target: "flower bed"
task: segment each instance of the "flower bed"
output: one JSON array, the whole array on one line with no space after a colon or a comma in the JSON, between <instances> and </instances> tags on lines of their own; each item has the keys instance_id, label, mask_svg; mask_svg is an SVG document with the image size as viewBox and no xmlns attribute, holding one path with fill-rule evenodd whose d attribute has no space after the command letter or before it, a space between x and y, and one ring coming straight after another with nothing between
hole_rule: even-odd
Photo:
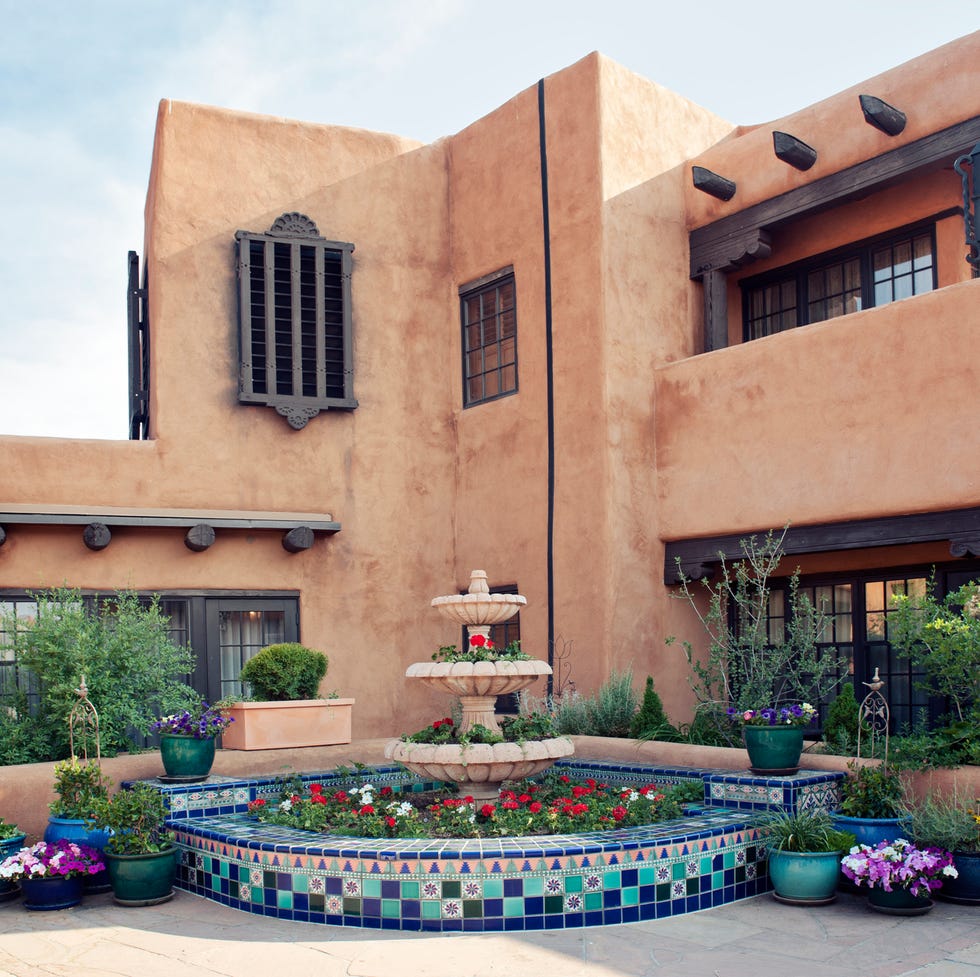
<instances>
[{"instance_id":1,"label":"flower bed","mask_svg":"<svg viewBox=\"0 0 980 977\"><path fill-rule=\"evenodd\" d=\"M577 782L564 774L553 774L538 783L525 781L501 792L496 802L474 800L471 795L455 795L445 791L424 795L400 795L389 784L376 789L370 782L343 790L331 790L318 783L286 789L277 806L260 797L249 804L249 812L260 821L307 830L360 837L482 837L571 833L607 830L655 823L681 817L683 801L700 800L703 792L700 781L693 790L683 786L658 787L655 783L615 787L590 777Z\"/></svg>"}]
</instances>

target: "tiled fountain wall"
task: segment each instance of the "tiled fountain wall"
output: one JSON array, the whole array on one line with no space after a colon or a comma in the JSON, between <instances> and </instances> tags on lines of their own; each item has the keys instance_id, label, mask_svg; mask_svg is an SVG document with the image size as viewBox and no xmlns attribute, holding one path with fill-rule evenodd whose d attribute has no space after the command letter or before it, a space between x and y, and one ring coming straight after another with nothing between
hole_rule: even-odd
<instances>
[{"instance_id":1,"label":"tiled fountain wall","mask_svg":"<svg viewBox=\"0 0 980 977\"><path fill-rule=\"evenodd\" d=\"M181 854L178 887L242 910L283 919L382 929L478 932L567 928L661 918L726 904L768 890L765 855L751 821L753 812L779 807L786 809L834 808L841 774L806 773L770 779L716 771L568 762L557 765L574 778L594 777L613 785L702 781L705 805L680 820L624 830L571 835L481 839L361 839L311 833L254 822L246 813L249 800L278 797L279 783L271 778L236 780L213 776L200 785L175 786L153 782L167 797ZM401 768L385 767L352 776L306 775L301 779L341 787L367 782L419 790L429 787L409 778Z\"/></svg>"}]
</instances>

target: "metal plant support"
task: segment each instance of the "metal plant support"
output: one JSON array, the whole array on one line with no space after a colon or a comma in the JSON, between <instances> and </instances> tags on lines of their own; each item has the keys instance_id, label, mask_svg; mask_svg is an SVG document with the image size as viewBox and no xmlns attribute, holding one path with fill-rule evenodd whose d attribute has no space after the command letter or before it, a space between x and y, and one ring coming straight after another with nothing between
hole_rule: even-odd
<instances>
[{"instance_id":1,"label":"metal plant support","mask_svg":"<svg viewBox=\"0 0 980 977\"><path fill-rule=\"evenodd\" d=\"M78 698L68 717L70 750L72 759L77 760L75 748L75 738L76 730L80 731L82 744L83 758L86 762L89 760L88 745L91 739L94 743L96 763L101 764L99 719L97 711L87 694L87 687L83 674L81 678L79 688L74 690Z\"/></svg>"},{"instance_id":2,"label":"metal plant support","mask_svg":"<svg viewBox=\"0 0 980 977\"><path fill-rule=\"evenodd\" d=\"M965 229L965 243L970 249L965 259L973 266L975 276L980 270L980 207L980 141L970 153L962 155L956 159L953 165L954 171L961 176L963 191L963 206Z\"/></svg>"},{"instance_id":3,"label":"metal plant support","mask_svg":"<svg viewBox=\"0 0 980 977\"><path fill-rule=\"evenodd\" d=\"M880 678L877 666L871 681L863 683L871 690L860 704L858 716L857 747L857 757L862 757L861 742L865 724L870 732L870 757L876 756L879 737L884 736L884 763L887 767L888 758L890 714L888 703L881 692L885 682Z\"/></svg>"}]
</instances>

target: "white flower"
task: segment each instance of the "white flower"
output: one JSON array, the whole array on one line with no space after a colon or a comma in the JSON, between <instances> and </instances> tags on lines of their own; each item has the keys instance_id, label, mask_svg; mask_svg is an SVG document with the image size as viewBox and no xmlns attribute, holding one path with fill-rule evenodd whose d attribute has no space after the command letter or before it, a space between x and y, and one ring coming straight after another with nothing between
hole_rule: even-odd
<instances>
[{"instance_id":1,"label":"white flower","mask_svg":"<svg viewBox=\"0 0 980 977\"><path fill-rule=\"evenodd\" d=\"M280 804L280 810L289 811L292 806L292 802L288 799L284 799Z\"/></svg>"},{"instance_id":2,"label":"white flower","mask_svg":"<svg viewBox=\"0 0 980 977\"><path fill-rule=\"evenodd\" d=\"M942 874L949 877L954 878L958 878L958 871L954 866L950 865L946 866L942 869Z\"/></svg>"}]
</instances>

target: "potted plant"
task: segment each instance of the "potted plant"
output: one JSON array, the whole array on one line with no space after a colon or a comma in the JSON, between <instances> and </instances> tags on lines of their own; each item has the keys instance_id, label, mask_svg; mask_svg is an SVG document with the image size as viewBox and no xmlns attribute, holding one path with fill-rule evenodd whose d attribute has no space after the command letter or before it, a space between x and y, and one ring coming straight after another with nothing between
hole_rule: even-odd
<instances>
[{"instance_id":1,"label":"potted plant","mask_svg":"<svg viewBox=\"0 0 980 977\"><path fill-rule=\"evenodd\" d=\"M0 817L0 862L21 848L26 836L16 825L7 823ZM16 897L19 892L19 887L13 882L6 879L0 878L0 902L8 901Z\"/></svg>"},{"instance_id":2,"label":"potted plant","mask_svg":"<svg viewBox=\"0 0 980 977\"><path fill-rule=\"evenodd\" d=\"M142 906L162 903L172 898L176 869L177 848L165 824L168 812L162 794L145 783L138 783L101 801L96 808L94 820L99 827L110 833L105 848L105 857L114 898L117 903L128 906Z\"/></svg>"},{"instance_id":3,"label":"potted plant","mask_svg":"<svg viewBox=\"0 0 980 977\"><path fill-rule=\"evenodd\" d=\"M969 802L958 796L931 795L903 810L908 819L909 832L917 844L951 850L957 877L947 879L939 895L943 900L972 905L980 905L980 800Z\"/></svg>"},{"instance_id":4,"label":"potted plant","mask_svg":"<svg viewBox=\"0 0 980 977\"><path fill-rule=\"evenodd\" d=\"M872 845L895 838L907 830L903 812L903 785L899 774L883 764L858 765L855 760L849 764L849 775L841 782L841 804L833 816L836 828L853 833L860 844Z\"/></svg>"},{"instance_id":5,"label":"potted plant","mask_svg":"<svg viewBox=\"0 0 980 977\"><path fill-rule=\"evenodd\" d=\"M0 878L9 882L20 882L24 898L24 907L31 910L55 910L77 905L83 897L85 878L100 873L105 867L101 853L90 847L64 839L42 841L11 854L0 865Z\"/></svg>"},{"instance_id":6,"label":"potted plant","mask_svg":"<svg viewBox=\"0 0 980 977\"><path fill-rule=\"evenodd\" d=\"M874 846L863 844L854 846L842 860L841 866L845 876L859 888L866 885L869 889L869 906L877 911L897 915L918 915L929 911L933 905L930 895L942 886L944 881L957 875L950 852L936 848L919 848L905 838L898 838L891 842L883 841Z\"/></svg>"},{"instance_id":7,"label":"potted plant","mask_svg":"<svg viewBox=\"0 0 980 977\"><path fill-rule=\"evenodd\" d=\"M841 856L856 843L853 834L835 829L831 818L826 811L813 811L773 812L760 818L759 825L769 852L768 865L769 875L774 887L774 897L779 901L797 905L823 905L835 901Z\"/></svg>"},{"instance_id":8,"label":"potted plant","mask_svg":"<svg viewBox=\"0 0 980 977\"><path fill-rule=\"evenodd\" d=\"M207 777L214 762L216 739L235 719L224 715L219 707L212 707L204 700L192 708L157 720L150 725L150 731L159 733L161 757L166 773L161 779L170 782L197 782Z\"/></svg>"},{"instance_id":9,"label":"potted plant","mask_svg":"<svg viewBox=\"0 0 980 977\"><path fill-rule=\"evenodd\" d=\"M248 701L223 702L221 711L236 722L223 736L224 749L249 750L327 745L351 742L351 715L354 698L319 698L319 688L329 666L325 653L294 643L280 643L267 646L246 662L240 678L250 686L251 696Z\"/></svg>"},{"instance_id":10,"label":"potted plant","mask_svg":"<svg viewBox=\"0 0 980 977\"><path fill-rule=\"evenodd\" d=\"M100 851L104 849L107 838L106 832L92 827L90 821L97 804L107 796L111 782L103 773L98 761L88 760L82 764L75 756L55 764L54 769L54 787L57 797L49 806L49 819L43 836L45 841L52 842L62 839L78 843ZM86 888L92 892L108 892L109 882L107 873L89 875L85 880Z\"/></svg>"},{"instance_id":11,"label":"potted plant","mask_svg":"<svg viewBox=\"0 0 980 977\"><path fill-rule=\"evenodd\" d=\"M741 726L752 772L762 775L777 776L789 775L796 772L803 747L803 732L817 714L817 710L806 702L779 707L739 710L728 708L727 713L732 721Z\"/></svg>"}]
</instances>

